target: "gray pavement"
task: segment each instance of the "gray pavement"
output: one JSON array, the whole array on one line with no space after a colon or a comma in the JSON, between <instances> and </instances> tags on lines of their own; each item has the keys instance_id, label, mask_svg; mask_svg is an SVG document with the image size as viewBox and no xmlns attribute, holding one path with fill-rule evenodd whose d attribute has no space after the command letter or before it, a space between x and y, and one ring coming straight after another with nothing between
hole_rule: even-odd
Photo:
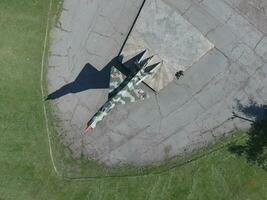
<instances>
[{"instance_id":1,"label":"gray pavement","mask_svg":"<svg viewBox=\"0 0 267 200\"><path fill-rule=\"evenodd\" d=\"M174 9L162 1L147 1L143 8L133 29L123 49L122 54L127 58L131 57L145 49L147 50L147 54L152 55L157 55L159 61L163 61L161 67L151 79L144 81L153 89L158 92L167 86L174 78L176 72L181 70L184 71L203 56L215 46L204 37L202 33L191 24Z\"/></svg>"},{"instance_id":2,"label":"gray pavement","mask_svg":"<svg viewBox=\"0 0 267 200\"><path fill-rule=\"evenodd\" d=\"M232 119L232 113L235 109L237 100L246 106L251 99L260 104L267 104L267 58L266 16L267 4L262 0L247 1L243 0L163 0L167 5L194 27L215 47L189 67L181 79L173 81L161 92L146 101L117 107L99 125L91 134L84 135L82 130L85 123L103 103L107 97L107 89L90 90L64 96L54 101L54 113L60 119L57 125L59 133L67 146L71 149L74 156L79 157L83 153L91 159L95 159L103 162L108 165L129 164L143 165L153 163L203 147L215 142L236 128L247 128L250 124L246 121L236 118ZM58 27L53 28L48 67L48 88L51 92L72 81L88 61L100 70L118 52L142 3L141 1L119 0L106 1L102 0L95 1L83 0L76 1L65 0L63 12ZM173 28L179 30L179 26Z\"/></svg>"}]
</instances>

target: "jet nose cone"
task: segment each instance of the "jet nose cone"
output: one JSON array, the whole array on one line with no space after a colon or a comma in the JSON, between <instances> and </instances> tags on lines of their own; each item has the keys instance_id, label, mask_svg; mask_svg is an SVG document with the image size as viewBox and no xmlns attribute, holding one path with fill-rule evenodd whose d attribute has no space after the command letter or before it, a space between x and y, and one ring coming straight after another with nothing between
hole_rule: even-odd
<instances>
[{"instance_id":1,"label":"jet nose cone","mask_svg":"<svg viewBox=\"0 0 267 200\"><path fill-rule=\"evenodd\" d=\"M94 129L89 125L87 125L84 130L85 133L89 133Z\"/></svg>"}]
</instances>

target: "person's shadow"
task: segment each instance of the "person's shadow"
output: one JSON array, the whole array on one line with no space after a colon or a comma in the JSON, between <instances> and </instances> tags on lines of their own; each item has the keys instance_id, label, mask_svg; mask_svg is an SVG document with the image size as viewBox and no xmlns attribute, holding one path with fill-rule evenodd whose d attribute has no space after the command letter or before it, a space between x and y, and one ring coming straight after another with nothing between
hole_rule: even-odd
<instances>
[{"instance_id":1,"label":"person's shadow","mask_svg":"<svg viewBox=\"0 0 267 200\"><path fill-rule=\"evenodd\" d=\"M118 56L112 59L103 69L99 71L93 66L89 63L86 64L73 82L67 84L63 86L59 89L49 94L45 100L54 100L71 93L76 93L91 89L105 89L109 88L111 68L114 66L115 67L127 77L128 76L132 73L131 70L135 70L134 68L135 62L141 59L145 52L146 51L143 51L132 58L123 64L122 63L123 56Z\"/></svg>"}]
</instances>

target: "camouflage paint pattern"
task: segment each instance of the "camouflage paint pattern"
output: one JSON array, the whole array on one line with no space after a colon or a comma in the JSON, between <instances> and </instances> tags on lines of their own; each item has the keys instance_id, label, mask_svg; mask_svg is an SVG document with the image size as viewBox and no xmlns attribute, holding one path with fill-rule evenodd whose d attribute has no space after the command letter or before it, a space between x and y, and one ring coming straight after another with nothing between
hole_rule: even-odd
<instances>
[{"instance_id":1,"label":"camouflage paint pattern","mask_svg":"<svg viewBox=\"0 0 267 200\"><path fill-rule=\"evenodd\" d=\"M108 112L116 106L116 105L129 103L130 102L134 102L138 100L143 100L149 98L149 97L139 86L140 83L147 78L154 72L159 68L161 63L155 64L151 69L151 66L147 66L153 57L153 56L150 57L136 63L137 67L140 69L134 77L130 79L125 85L121 84L125 81L127 81L127 77L122 74L119 70L114 67L112 67L111 71L111 75L110 88L109 92L118 91L115 95L108 99L108 100L98 111L91 119L87 124L85 131L89 131L95 128L98 122L102 121L104 117L108 114Z\"/></svg>"}]
</instances>

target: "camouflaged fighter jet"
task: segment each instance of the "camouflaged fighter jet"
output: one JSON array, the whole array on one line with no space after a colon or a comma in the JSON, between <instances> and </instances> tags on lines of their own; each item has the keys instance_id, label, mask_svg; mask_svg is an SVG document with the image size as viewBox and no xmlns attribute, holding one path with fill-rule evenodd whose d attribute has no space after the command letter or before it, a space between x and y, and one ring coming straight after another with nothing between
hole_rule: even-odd
<instances>
[{"instance_id":1,"label":"camouflaged fighter jet","mask_svg":"<svg viewBox=\"0 0 267 200\"><path fill-rule=\"evenodd\" d=\"M111 69L111 77L110 82L109 97L107 101L89 121L86 126L85 132L89 132L96 127L97 123L103 120L103 119L116 105L128 103L146 99L150 97L140 88L140 83L141 83L150 76L157 71L161 65L161 61L155 64L150 65L151 59L152 61L153 56L143 59L146 51L143 51L140 55L142 56L138 59L136 55L136 60L134 60L134 65L130 68L130 72L128 76L126 76L119 70L114 66Z\"/></svg>"}]
</instances>

